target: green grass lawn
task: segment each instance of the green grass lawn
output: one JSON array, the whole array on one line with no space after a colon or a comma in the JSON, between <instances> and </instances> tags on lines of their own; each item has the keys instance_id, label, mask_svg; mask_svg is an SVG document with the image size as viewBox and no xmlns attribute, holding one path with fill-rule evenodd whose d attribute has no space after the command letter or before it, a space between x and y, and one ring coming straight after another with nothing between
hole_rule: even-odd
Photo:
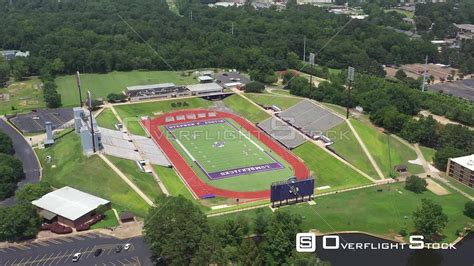
<instances>
[{"instance_id":1,"label":"green grass lawn","mask_svg":"<svg viewBox=\"0 0 474 266\"><path fill-rule=\"evenodd\" d=\"M154 178L152 174L143 172L139 169L135 161L131 160L123 159L111 156L107 156L111 162L115 164L118 168L144 192L151 200L155 200L158 196L162 194L158 184Z\"/></svg>"},{"instance_id":2,"label":"green grass lawn","mask_svg":"<svg viewBox=\"0 0 474 266\"><path fill-rule=\"evenodd\" d=\"M82 149L79 137L73 131L60 139L52 146L48 148L35 150L43 167L43 179L49 183L54 187L59 188L65 186L70 186L103 198L111 201L114 208L121 210L128 210L142 217L146 216L149 208L148 204L137 194L118 176L98 156L91 156L89 159L82 155ZM48 155L52 156L52 162L48 165L45 160Z\"/></svg>"},{"instance_id":3,"label":"green grass lawn","mask_svg":"<svg viewBox=\"0 0 474 266\"><path fill-rule=\"evenodd\" d=\"M31 79L27 80L13 83L6 88L0 88L0 115L9 114L19 113L28 111L32 109L41 108L45 107L42 90L40 87L41 81L38 79ZM6 100L7 94L8 96L9 100Z\"/></svg>"},{"instance_id":4,"label":"green grass lawn","mask_svg":"<svg viewBox=\"0 0 474 266\"><path fill-rule=\"evenodd\" d=\"M105 108L99 115L96 119L97 122L100 127L108 128L109 129L116 130L114 124L118 123L118 121L113 113L110 108Z\"/></svg>"},{"instance_id":5,"label":"green grass lawn","mask_svg":"<svg viewBox=\"0 0 474 266\"><path fill-rule=\"evenodd\" d=\"M191 200L194 201L194 198L183 182L181 180L175 171L171 168L154 165L154 169L157 174L170 194L174 196L181 195L182 195L186 198Z\"/></svg>"},{"instance_id":6,"label":"green grass lawn","mask_svg":"<svg viewBox=\"0 0 474 266\"><path fill-rule=\"evenodd\" d=\"M249 98L251 100L260 105L266 106L270 106L275 105L281 109L284 110L300 102L302 99L298 98L279 96L269 94L247 93L244 95Z\"/></svg>"},{"instance_id":7,"label":"green grass lawn","mask_svg":"<svg viewBox=\"0 0 474 266\"><path fill-rule=\"evenodd\" d=\"M232 95L224 99L224 104L240 115L250 121L254 123L261 122L271 116L239 95Z\"/></svg>"},{"instance_id":8,"label":"green grass lawn","mask_svg":"<svg viewBox=\"0 0 474 266\"><path fill-rule=\"evenodd\" d=\"M380 167L382 172L385 176L389 176L389 171L393 176L397 176L399 174L392 169L399 164L403 164L407 166L410 173L417 174L423 172L423 166L409 163L408 160L415 160L417 156L414 150L410 148L393 137L381 132L375 128L357 120L352 119L351 122L374 159ZM388 154L390 149L390 155Z\"/></svg>"},{"instance_id":9,"label":"green grass lawn","mask_svg":"<svg viewBox=\"0 0 474 266\"><path fill-rule=\"evenodd\" d=\"M448 181L449 179L449 183L460 190L469 195L472 197L474 197L474 188L471 188L460 182L450 177L447 177L445 174L444 176Z\"/></svg>"},{"instance_id":10,"label":"green grass lawn","mask_svg":"<svg viewBox=\"0 0 474 266\"><path fill-rule=\"evenodd\" d=\"M285 95L291 95L289 90L281 89L274 89L273 88L272 93L276 94Z\"/></svg>"},{"instance_id":11,"label":"green grass lawn","mask_svg":"<svg viewBox=\"0 0 474 266\"><path fill-rule=\"evenodd\" d=\"M312 172L315 179L315 187L330 186L330 189L320 190L316 190L315 193L322 193L335 190L370 184L371 181L340 161L321 149L321 148L312 143L307 142L292 151L302 159Z\"/></svg>"},{"instance_id":12,"label":"green grass lawn","mask_svg":"<svg viewBox=\"0 0 474 266\"><path fill-rule=\"evenodd\" d=\"M103 214L105 214L105 218L99 222L91 226L91 229L107 228L111 228L117 226L119 223L113 211L114 210L108 210Z\"/></svg>"},{"instance_id":13,"label":"green grass lawn","mask_svg":"<svg viewBox=\"0 0 474 266\"><path fill-rule=\"evenodd\" d=\"M300 204L281 208L280 211L300 214L303 218L302 226L305 230L316 229L322 232L345 231L362 231L390 237L396 236L402 228L406 227L408 232L413 232L412 214L421 204L421 198L430 199L443 207L443 212L447 215L449 220L444 232L446 237L443 241L450 242L454 240L456 231L466 226L470 227L474 226L474 221L463 214L463 206L468 200L457 193L442 196L438 196L429 191L419 194L405 190L403 182L347 192L315 198L316 205ZM227 219L234 219L238 216L243 215L251 218L255 216L256 210L250 210L238 213L208 218L212 221L217 222ZM265 208L266 215L273 215L269 209ZM376 191L383 188L382 192Z\"/></svg>"},{"instance_id":14,"label":"green grass lawn","mask_svg":"<svg viewBox=\"0 0 474 266\"><path fill-rule=\"evenodd\" d=\"M322 105L341 115L346 116L346 107L341 106L339 105L328 103L320 102Z\"/></svg>"},{"instance_id":15,"label":"green grass lawn","mask_svg":"<svg viewBox=\"0 0 474 266\"><path fill-rule=\"evenodd\" d=\"M434 154L435 156L436 151L435 149L419 145L420 149L426 161L429 163L433 162Z\"/></svg>"},{"instance_id":16,"label":"green grass lawn","mask_svg":"<svg viewBox=\"0 0 474 266\"><path fill-rule=\"evenodd\" d=\"M231 125L232 121L227 119L227 123L216 124L173 129L173 133L178 139L181 144L174 140L164 127L161 128L173 145L181 154L188 164L203 181L215 187L236 191L252 191L267 190L270 186L272 182L286 180L293 175L293 170L287 163L258 140L245 131L241 131L251 139L254 143L239 134L237 130ZM258 165L277 162L284 166L284 168L263 172L210 180L206 174L196 165L188 153L197 160L205 170L208 173ZM215 147L215 142L224 142L224 147ZM260 151L259 148L264 149L267 153ZM186 153L182 146L189 152ZM255 143L260 147L255 146Z\"/></svg>"},{"instance_id":17,"label":"green grass lawn","mask_svg":"<svg viewBox=\"0 0 474 266\"><path fill-rule=\"evenodd\" d=\"M376 172L353 133L350 129L347 123L345 122L325 132L325 135L332 139L334 142L334 144L330 146L341 156L347 161L367 174L376 179L380 179Z\"/></svg>"},{"instance_id":18,"label":"green grass lawn","mask_svg":"<svg viewBox=\"0 0 474 266\"><path fill-rule=\"evenodd\" d=\"M193 84L198 82L191 76L183 76L179 74L182 72L162 71L133 71L129 72L112 72L105 74L81 74L81 81L83 97L85 100L86 90L90 90L94 98L105 98L110 93L121 93L127 86L153 84L170 82L179 85ZM74 106L78 104L79 98L76 82L76 75L60 76L56 78L56 83L58 86L58 91L62 97L62 102L64 106Z\"/></svg>"},{"instance_id":19,"label":"green grass lawn","mask_svg":"<svg viewBox=\"0 0 474 266\"><path fill-rule=\"evenodd\" d=\"M387 9L383 11L385 12L389 12L393 11L404 15L404 16L408 18L412 18L416 15L414 14L416 13L405 10L397 9Z\"/></svg>"}]
</instances>

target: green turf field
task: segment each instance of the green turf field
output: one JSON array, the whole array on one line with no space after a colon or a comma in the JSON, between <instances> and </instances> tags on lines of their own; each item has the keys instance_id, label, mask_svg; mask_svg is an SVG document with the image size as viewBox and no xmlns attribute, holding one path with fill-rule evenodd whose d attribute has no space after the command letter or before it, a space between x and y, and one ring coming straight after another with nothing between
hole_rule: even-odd
<instances>
[{"instance_id":1,"label":"green turf field","mask_svg":"<svg viewBox=\"0 0 474 266\"><path fill-rule=\"evenodd\" d=\"M353 133L350 129L347 123L345 122L325 132L325 135L335 142L331 147L333 149L342 157L347 161L367 174L376 179L380 179L373 167Z\"/></svg>"},{"instance_id":2,"label":"green turf field","mask_svg":"<svg viewBox=\"0 0 474 266\"><path fill-rule=\"evenodd\" d=\"M379 166L383 174L387 176L389 175L389 171L394 177L399 174L392 169L399 164L403 164L407 166L410 173L417 174L423 172L423 167L420 165L412 164L407 161L411 160L415 160L417 156L414 150L393 137L383 133L372 126L370 126L358 120L352 119L351 122L369 151Z\"/></svg>"},{"instance_id":3,"label":"green turf field","mask_svg":"<svg viewBox=\"0 0 474 266\"><path fill-rule=\"evenodd\" d=\"M293 175L293 170L286 162L264 145L246 131L242 131L248 138L241 135L234 126L238 125L234 122L227 120L228 123L195 126L176 129L172 129L172 132L178 141L174 140L170 133L165 133L174 146L203 181L219 188L227 189L237 191L249 191L268 190L272 182L285 180ZM262 172L224 178L216 180L210 180L206 175L194 162L194 160L200 163L207 173L269 163L279 162L285 168ZM167 132L165 128L161 127L162 132ZM272 157L266 153L264 151L268 152Z\"/></svg>"},{"instance_id":4,"label":"green turf field","mask_svg":"<svg viewBox=\"0 0 474 266\"><path fill-rule=\"evenodd\" d=\"M301 98L297 98L281 96L268 94L248 93L246 93L245 96L254 102L264 106L270 106L275 105L281 109L284 110L298 103L303 99Z\"/></svg>"},{"instance_id":5,"label":"green turf field","mask_svg":"<svg viewBox=\"0 0 474 266\"><path fill-rule=\"evenodd\" d=\"M105 108L96 118L96 120L99 126L102 127L114 130L116 130L114 124L118 123L118 121L113 113L110 108Z\"/></svg>"},{"instance_id":6,"label":"green turf field","mask_svg":"<svg viewBox=\"0 0 474 266\"><path fill-rule=\"evenodd\" d=\"M32 109L41 108L45 107L42 90L40 88L41 81L38 79L31 79L27 80L13 83L6 88L0 88L0 115L6 114L10 114L26 112Z\"/></svg>"},{"instance_id":7,"label":"green turf field","mask_svg":"<svg viewBox=\"0 0 474 266\"><path fill-rule=\"evenodd\" d=\"M239 95L232 95L224 99L224 104L240 115L250 121L254 123L261 122L271 116L261 109L245 99Z\"/></svg>"},{"instance_id":8,"label":"green turf field","mask_svg":"<svg viewBox=\"0 0 474 266\"><path fill-rule=\"evenodd\" d=\"M90 90L94 98L105 98L110 93L121 93L127 86L153 84L170 82L179 85L193 84L198 82L191 76L182 76L180 72L166 71L133 71L129 72L112 72L105 74L81 74L81 84L83 89L82 92L85 99L86 90ZM76 75L60 76L56 78L56 83L58 86L58 91L62 97L62 104L65 106L76 106L79 101L79 97L76 82Z\"/></svg>"},{"instance_id":9,"label":"green turf field","mask_svg":"<svg viewBox=\"0 0 474 266\"><path fill-rule=\"evenodd\" d=\"M302 226L305 232L315 228L322 232L347 231L361 231L393 238L402 228L406 227L408 232L413 232L412 214L421 204L423 198L430 199L442 206L444 212L448 217L448 223L443 233L447 236L443 241L450 242L456 239L456 230L474 226L474 221L463 214L464 205L468 200L458 193L453 193L443 196L438 196L429 191L418 194L405 190L403 183L399 183L362 189L315 198L316 205L300 204L282 208L277 211L297 213L304 217ZM235 219L239 216L247 216L252 222L257 210L250 210L237 213L209 218L211 222L219 223L228 219ZM274 215L268 208L262 209L266 215ZM384 190L378 193L379 188Z\"/></svg>"},{"instance_id":10,"label":"green turf field","mask_svg":"<svg viewBox=\"0 0 474 266\"><path fill-rule=\"evenodd\" d=\"M144 217L147 215L149 205L138 195L103 161L97 156L91 156L89 159L82 155L82 149L79 137L73 131L60 139L52 146L45 149L35 149L43 168L43 174L42 179L57 188L65 186L70 186L76 188L111 201L113 207L120 211L127 210L132 212L139 216ZM46 156L52 156L52 163L46 163Z\"/></svg>"},{"instance_id":11,"label":"green turf field","mask_svg":"<svg viewBox=\"0 0 474 266\"><path fill-rule=\"evenodd\" d=\"M302 159L312 172L315 179L315 186L317 187L330 186L330 188L322 190L316 190L315 193L320 193L353 187L364 185L371 184L371 181L354 170L342 162L332 156L311 142L307 142L292 151Z\"/></svg>"}]
</instances>

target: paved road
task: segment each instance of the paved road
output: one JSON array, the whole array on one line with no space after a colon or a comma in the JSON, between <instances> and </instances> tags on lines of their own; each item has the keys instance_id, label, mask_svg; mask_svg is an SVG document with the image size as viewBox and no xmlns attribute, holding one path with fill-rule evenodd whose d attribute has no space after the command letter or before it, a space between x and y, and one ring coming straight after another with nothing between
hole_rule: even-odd
<instances>
[{"instance_id":1,"label":"paved road","mask_svg":"<svg viewBox=\"0 0 474 266\"><path fill-rule=\"evenodd\" d=\"M18 183L18 187L28 183L35 183L39 181L40 173L40 166L33 151L31 147L21 134L13 128L6 122L0 118L0 131L5 133L11 137L15 151L15 156L23 162L23 167L25 174L25 179ZM12 197L0 202L0 206L9 206L14 205L15 201L14 197Z\"/></svg>"},{"instance_id":2,"label":"paved road","mask_svg":"<svg viewBox=\"0 0 474 266\"><path fill-rule=\"evenodd\" d=\"M132 244L129 250L123 250L119 253L114 252L117 245L124 245L126 240L122 240L98 233L88 233L83 235L76 235L66 236L51 239L24 243L13 247L0 249L0 265L4 266L17 265L32 265L36 266L45 265L109 265L113 266L136 265L152 265L150 258L151 253L144 241L142 237L132 238L127 242ZM79 261L75 263L72 262L72 256L78 252L83 253ZM97 248L103 248L103 253L96 257L94 253Z\"/></svg>"}]
</instances>

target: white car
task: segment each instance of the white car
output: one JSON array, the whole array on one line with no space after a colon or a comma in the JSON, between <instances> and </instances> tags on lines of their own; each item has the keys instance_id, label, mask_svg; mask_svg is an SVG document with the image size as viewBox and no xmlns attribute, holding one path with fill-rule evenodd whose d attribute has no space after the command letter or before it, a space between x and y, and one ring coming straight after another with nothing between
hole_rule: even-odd
<instances>
[{"instance_id":1,"label":"white car","mask_svg":"<svg viewBox=\"0 0 474 266\"><path fill-rule=\"evenodd\" d=\"M77 262L81 256L83 254L79 253L75 253L73 256L72 260L73 262Z\"/></svg>"},{"instance_id":2,"label":"white car","mask_svg":"<svg viewBox=\"0 0 474 266\"><path fill-rule=\"evenodd\" d=\"M124 250L128 250L131 246L131 244L130 243L126 243L124 246Z\"/></svg>"}]
</instances>

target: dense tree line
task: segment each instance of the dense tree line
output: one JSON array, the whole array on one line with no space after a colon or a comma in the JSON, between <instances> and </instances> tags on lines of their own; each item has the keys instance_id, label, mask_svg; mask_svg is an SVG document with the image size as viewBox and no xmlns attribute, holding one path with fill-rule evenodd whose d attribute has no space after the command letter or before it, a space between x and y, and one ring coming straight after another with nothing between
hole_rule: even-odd
<instances>
[{"instance_id":1,"label":"dense tree line","mask_svg":"<svg viewBox=\"0 0 474 266\"><path fill-rule=\"evenodd\" d=\"M434 114L444 116L470 126L474 126L474 106L471 102L439 93L429 92L422 93L418 88L410 88L409 84L403 81L397 81L365 75L357 75L353 87L351 100L348 104L348 92L345 86L346 75L342 73L338 76L330 74L330 81L321 82L317 88L310 86L308 80L302 77L293 78L287 85L288 90L293 94L340 105L354 107L358 105L363 107L365 111L369 113L371 121L378 126L382 127L390 132L398 135L413 143L418 143L438 150L434 160L436 166L441 170L445 169L448 158L474 153L474 132L464 126L449 124L441 127L432 117L417 116L420 110L428 110Z\"/></svg>"},{"instance_id":2,"label":"dense tree line","mask_svg":"<svg viewBox=\"0 0 474 266\"><path fill-rule=\"evenodd\" d=\"M41 221L36 209L31 203L20 203L13 206L9 207L0 208L0 224L3 226L0 226L0 241L15 241L28 239L36 237L36 236L40 229Z\"/></svg>"},{"instance_id":3,"label":"dense tree line","mask_svg":"<svg viewBox=\"0 0 474 266\"><path fill-rule=\"evenodd\" d=\"M0 132L0 201L13 195L16 188L18 182L24 178L23 165L21 161L13 157L14 151L13 145L10 137L4 133Z\"/></svg>"},{"instance_id":4,"label":"dense tree line","mask_svg":"<svg viewBox=\"0 0 474 266\"><path fill-rule=\"evenodd\" d=\"M187 69L203 67L219 67L234 68L249 71L256 80L264 82L273 80L272 70L287 69L291 62L290 54L301 58L303 51L303 36L307 37L307 51L321 51L316 58L319 64L334 68L341 68L352 64L367 73L381 74L381 64L420 62L426 54L435 59L437 50L431 43L421 40L411 40L406 36L362 20L353 20L349 23L349 18L330 13L321 8L309 6L295 6L281 12L273 9L256 10L250 7L230 8L212 8L199 4L188 4L181 8L182 18L169 11L165 1L148 0L130 1L121 0L117 1L106 0L98 1L81 0L77 1L59 1L47 0L40 3L23 0L16 1L0 0L0 36L0 48L30 50L32 55L27 61L29 75L43 72L59 74L73 73L77 70L84 72L106 72L114 70L153 69ZM191 9L193 13L193 21L189 20ZM234 23L234 35L230 30Z\"/></svg>"},{"instance_id":5,"label":"dense tree line","mask_svg":"<svg viewBox=\"0 0 474 266\"><path fill-rule=\"evenodd\" d=\"M301 216L278 212L270 217L258 211L254 222L243 216L234 220L227 220L217 223L210 223L200 209L195 204L181 196L173 197L159 198L156 203L157 207L151 209L145 223L144 234L156 260L163 260L169 265L265 265L321 265L322 263L317 262L314 254L296 253L294 247L296 233L302 232L301 224L303 220ZM255 237L249 237L251 221L254 225Z\"/></svg>"}]
</instances>

